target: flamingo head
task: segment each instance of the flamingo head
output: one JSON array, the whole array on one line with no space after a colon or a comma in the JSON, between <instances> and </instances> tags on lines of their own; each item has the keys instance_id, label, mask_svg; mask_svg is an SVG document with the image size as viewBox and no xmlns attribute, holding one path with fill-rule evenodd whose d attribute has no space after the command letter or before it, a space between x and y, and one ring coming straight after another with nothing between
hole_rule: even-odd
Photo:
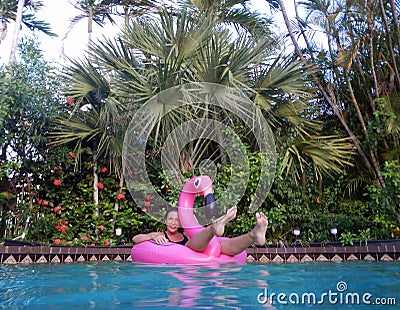
<instances>
[{"instance_id":1,"label":"flamingo head","mask_svg":"<svg viewBox=\"0 0 400 310\"><path fill-rule=\"evenodd\" d=\"M205 208L204 212L207 219L211 219L216 213L215 199L213 195L212 182L209 176L205 175L200 175L202 176L197 176L189 180L185 185L182 191L188 194L195 194L193 195L199 194L204 196L205 200Z\"/></svg>"},{"instance_id":2,"label":"flamingo head","mask_svg":"<svg viewBox=\"0 0 400 310\"><path fill-rule=\"evenodd\" d=\"M203 176L198 176L194 177L188 181L185 185L183 189L183 192L187 193L205 195L212 193L212 182L209 176L205 175L201 175Z\"/></svg>"}]
</instances>

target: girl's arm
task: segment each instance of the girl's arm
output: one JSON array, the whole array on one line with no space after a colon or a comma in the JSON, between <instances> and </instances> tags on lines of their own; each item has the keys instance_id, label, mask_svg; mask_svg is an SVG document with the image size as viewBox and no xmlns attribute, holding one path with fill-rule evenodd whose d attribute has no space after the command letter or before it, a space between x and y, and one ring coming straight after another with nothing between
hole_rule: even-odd
<instances>
[{"instance_id":1,"label":"girl's arm","mask_svg":"<svg viewBox=\"0 0 400 310\"><path fill-rule=\"evenodd\" d=\"M141 234L135 235L132 239L133 242L136 243L140 243L146 241L152 240L156 242L158 244L162 244L168 242L168 241L165 237L163 232L153 232L151 233L145 234Z\"/></svg>"}]
</instances>

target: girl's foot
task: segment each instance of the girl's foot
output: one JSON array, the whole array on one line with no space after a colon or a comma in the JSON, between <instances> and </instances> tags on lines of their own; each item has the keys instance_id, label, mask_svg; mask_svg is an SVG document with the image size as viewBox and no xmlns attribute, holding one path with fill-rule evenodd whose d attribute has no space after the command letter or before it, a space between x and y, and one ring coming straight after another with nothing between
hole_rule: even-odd
<instances>
[{"instance_id":1,"label":"girl's foot","mask_svg":"<svg viewBox=\"0 0 400 310\"><path fill-rule=\"evenodd\" d=\"M237 209L236 205L228 210L226 214L216 220L212 225L214 232L215 235L218 236L222 236L224 233L225 224L232 220L236 217Z\"/></svg>"},{"instance_id":2,"label":"girl's foot","mask_svg":"<svg viewBox=\"0 0 400 310\"><path fill-rule=\"evenodd\" d=\"M261 211L260 213L256 213L256 217L257 221L255 226L250 233L251 238L258 244L260 245L264 245L266 241L265 235L268 227L268 219Z\"/></svg>"}]
</instances>

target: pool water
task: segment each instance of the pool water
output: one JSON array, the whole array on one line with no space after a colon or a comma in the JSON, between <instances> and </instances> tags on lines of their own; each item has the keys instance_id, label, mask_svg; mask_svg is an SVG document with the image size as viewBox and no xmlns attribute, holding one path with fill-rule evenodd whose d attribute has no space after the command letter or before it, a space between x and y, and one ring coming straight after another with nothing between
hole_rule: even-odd
<instances>
[{"instance_id":1,"label":"pool water","mask_svg":"<svg viewBox=\"0 0 400 310\"><path fill-rule=\"evenodd\" d=\"M156 309L174 309L178 307L185 307L195 309L294 309L317 306L327 309L340 309L349 307L357 309L369 309L374 305L373 309L400 309L400 262L356 262L264 265L252 263L238 264L184 266L168 265L148 265L125 262L94 262L92 263L57 264L0 265L0 308L5 309Z\"/></svg>"}]
</instances>

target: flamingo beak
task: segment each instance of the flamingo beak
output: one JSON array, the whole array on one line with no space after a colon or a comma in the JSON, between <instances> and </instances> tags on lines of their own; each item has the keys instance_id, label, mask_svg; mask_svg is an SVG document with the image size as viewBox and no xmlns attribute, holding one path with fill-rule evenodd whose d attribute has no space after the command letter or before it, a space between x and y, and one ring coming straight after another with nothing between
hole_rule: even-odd
<instances>
[{"instance_id":1,"label":"flamingo beak","mask_svg":"<svg viewBox=\"0 0 400 310\"><path fill-rule=\"evenodd\" d=\"M212 193L210 193L205 196L205 208L204 210L206 219L210 220L212 217L216 215L217 211L215 199Z\"/></svg>"}]
</instances>

